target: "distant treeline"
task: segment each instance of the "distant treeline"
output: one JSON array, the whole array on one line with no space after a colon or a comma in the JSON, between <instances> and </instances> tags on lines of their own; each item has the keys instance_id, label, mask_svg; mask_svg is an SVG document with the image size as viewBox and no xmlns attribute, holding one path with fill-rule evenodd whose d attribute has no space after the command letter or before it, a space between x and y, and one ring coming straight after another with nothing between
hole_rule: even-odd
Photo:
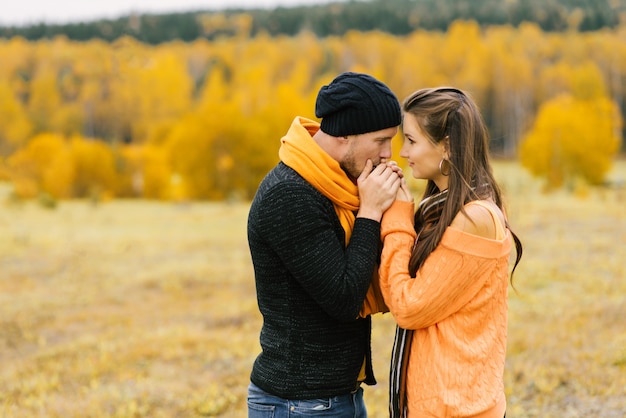
<instances>
[{"instance_id":1,"label":"distant treeline","mask_svg":"<svg viewBox=\"0 0 626 418\"><path fill-rule=\"evenodd\" d=\"M28 26L0 27L0 38L23 37L28 40L36 40L63 35L72 40L82 41L93 39L112 41L123 36L131 36L142 42L156 44L175 40L192 41L200 38L211 39L221 36L230 36L242 33L241 16L245 16L244 34L251 36L263 33L292 36L304 30L310 31L318 36L342 35L351 30L364 31L378 30L396 35L404 35L419 29L445 31L454 20L474 20L481 26L506 24L516 26L523 22L535 22L543 31L556 32L572 29L579 31L593 31L605 28L613 28L626 19L626 0L368 0L342 2L313 6L281 7L274 9L230 9L222 11L204 10L183 13L132 15L120 18L68 24L36 24Z\"/></svg>"}]
</instances>

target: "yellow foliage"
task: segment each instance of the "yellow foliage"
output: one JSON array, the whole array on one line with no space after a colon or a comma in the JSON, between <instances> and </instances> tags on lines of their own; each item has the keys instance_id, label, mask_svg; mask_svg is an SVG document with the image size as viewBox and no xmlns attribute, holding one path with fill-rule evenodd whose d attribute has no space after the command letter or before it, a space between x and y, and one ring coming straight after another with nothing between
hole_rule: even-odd
<instances>
[{"instance_id":1,"label":"yellow foliage","mask_svg":"<svg viewBox=\"0 0 626 418\"><path fill-rule=\"evenodd\" d=\"M44 61L39 67L31 83L29 104L28 105L29 110L32 114L35 125L39 131L51 130L53 127L51 123L62 102L59 92L56 85L56 75L54 69L51 65L47 65Z\"/></svg>"},{"instance_id":2,"label":"yellow foliage","mask_svg":"<svg viewBox=\"0 0 626 418\"><path fill-rule=\"evenodd\" d=\"M591 184L599 184L612 166L613 159L619 150L621 138L616 132L621 132L622 120L614 103L604 97L591 100L579 100L570 95L562 95L542 105L534 125L521 144L520 155L522 164L538 177L544 177L548 188L558 187L567 184L571 187L581 179Z\"/></svg>"},{"instance_id":3,"label":"yellow foliage","mask_svg":"<svg viewBox=\"0 0 626 418\"><path fill-rule=\"evenodd\" d=\"M8 83L8 81L0 79L0 153L13 150L25 144L33 128L26 112L21 103L17 100Z\"/></svg>"},{"instance_id":4,"label":"yellow foliage","mask_svg":"<svg viewBox=\"0 0 626 418\"><path fill-rule=\"evenodd\" d=\"M48 193L57 198L69 198L74 197L73 190L74 183L76 176L76 170L74 164L73 156L69 147L65 146L57 150L55 155L49 161L43 169L41 181L41 188Z\"/></svg>"},{"instance_id":5,"label":"yellow foliage","mask_svg":"<svg viewBox=\"0 0 626 418\"><path fill-rule=\"evenodd\" d=\"M70 147L75 173L75 180L73 186L75 197L98 197L103 193L110 193L115 191L116 179L116 172L113 154L110 148L105 144L100 141L74 136L70 142Z\"/></svg>"},{"instance_id":6,"label":"yellow foliage","mask_svg":"<svg viewBox=\"0 0 626 418\"><path fill-rule=\"evenodd\" d=\"M167 198L167 194L168 180L171 176L171 170L169 162L169 158L164 147L146 146L144 150L144 162L143 175L144 189L143 196L148 198L163 199Z\"/></svg>"},{"instance_id":7,"label":"yellow foliage","mask_svg":"<svg viewBox=\"0 0 626 418\"><path fill-rule=\"evenodd\" d=\"M173 128L165 143L165 147L170 162L173 175L170 184L172 197L178 200L189 198L195 199L204 198L217 198L215 186L216 179L215 156L213 149L215 138L222 133L219 126L213 126L204 120L200 114L188 116Z\"/></svg>"},{"instance_id":8,"label":"yellow foliage","mask_svg":"<svg viewBox=\"0 0 626 418\"><path fill-rule=\"evenodd\" d=\"M60 107L57 111L53 113L49 119L49 125L50 129L65 136L80 135L83 129L84 123L84 117L83 110L79 104L71 103Z\"/></svg>"},{"instance_id":9,"label":"yellow foliage","mask_svg":"<svg viewBox=\"0 0 626 418\"><path fill-rule=\"evenodd\" d=\"M37 196L40 190L37 183L34 179L26 177L20 176L14 176L12 179L13 191L16 196L20 198L33 198Z\"/></svg>"},{"instance_id":10,"label":"yellow foliage","mask_svg":"<svg viewBox=\"0 0 626 418\"><path fill-rule=\"evenodd\" d=\"M112 152L108 146L100 141L75 136L68 142L64 136L50 133L44 133L33 138L29 144L10 157L7 162L10 172L16 188L16 194L21 197L33 197L39 193L46 192L57 198L82 197L98 197L103 193L114 194L117 176Z\"/></svg>"},{"instance_id":11,"label":"yellow foliage","mask_svg":"<svg viewBox=\"0 0 626 418\"><path fill-rule=\"evenodd\" d=\"M0 157L0 182L9 181L11 178L10 172L6 165L6 163L2 157Z\"/></svg>"},{"instance_id":12,"label":"yellow foliage","mask_svg":"<svg viewBox=\"0 0 626 418\"><path fill-rule=\"evenodd\" d=\"M441 83L461 86L472 92L477 101L484 102L480 94L486 91L491 80L491 69L493 65L489 60L490 54L481 35L479 25L473 21L457 21L450 26L442 48L439 52L441 56L440 61L440 71L446 75L446 80Z\"/></svg>"},{"instance_id":13,"label":"yellow foliage","mask_svg":"<svg viewBox=\"0 0 626 418\"><path fill-rule=\"evenodd\" d=\"M67 165L61 161L74 161L75 153L45 164L66 170L57 176L41 176L33 183L59 196L85 195L87 187L104 188L118 196L142 196L159 199L177 196L194 199L220 199L233 195L251 197L264 173L277 161L278 141L296 115L314 118L314 105L318 89L344 70L369 72L389 85L401 101L417 88L451 84L468 91L478 102L490 127L496 151L507 157L515 157L521 141L540 111L539 104L566 94L582 102L600 102L609 95L618 103L626 101L626 91L621 81L626 77L624 27L593 33L545 33L535 24L481 27L474 21L455 21L446 32L416 31L403 37L377 31L353 32L321 39L306 30L293 37L260 34L250 38L251 19L247 14L199 16L204 31L211 36L230 29L231 35L151 46L125 36L111 43L101 41L73 42L62 36L31 43L19 38L0 41L0 156L7 157L26 148L33 135L49 132L66 137L78 136L93 138L111 150L116 181L98 179L98 186L81 184L78 163ZM607 168L597 161L593 176L588 169L576 169L597 183ZM564 183L565 173L554 171L552 184ZM565 136L577 136L563 119ZM554 152L529 145L537 155ZM620 138L619 124L611 121L615 137ZM550 157L530 165L545 167ZM603 127L603 118L597 119L596 124ZM135 151L124 150L131 145Z\"/></svg>"},{"instance_id":14,"label":"yellow foliage","mask_svg":"<svg viewBox=\"0 0 626 418\"><path fill-rule=\"evenodd\" d=\"M15 193L20 197L28 198L34 197L40 192L45 190L44 182L49 181L49 167L54 164L57 157L63 153L66 146L65 140L62 136L51 133L45 133L39 135L32 139L26 147L22 148L7 160L7 164L10 169L15 188Z\"/></svg>"},{"instance_id":15,"label":"yellow foliage","mask_svg":"<svg viewBox=\"0 0 626 418\"><path fill-rule=\"evenodd\" d=\"M166 148L148 144L142 145L131 145L121 147L118 157L123 168L118 170L121 174L119 179L118 192L121 196L142 197L153 199L167 199L171 175L171 171Z\"/></svg>"},{"instance_id":16,"label":"yellow foliage","mask_svg":"<svg viewBox=\"0 0 626 418\"><path fill-rule=\"evenodd\" d=\"M546 67L540 76L541 87L548 97L554 97L564 93L568 93L581 100L591 100L596 98L605 97L607 93L605 82L601 73L596 64L587 60L574 66L568 64L564 62L560 62L552 66Z\"/></svg>"}]
</instances>

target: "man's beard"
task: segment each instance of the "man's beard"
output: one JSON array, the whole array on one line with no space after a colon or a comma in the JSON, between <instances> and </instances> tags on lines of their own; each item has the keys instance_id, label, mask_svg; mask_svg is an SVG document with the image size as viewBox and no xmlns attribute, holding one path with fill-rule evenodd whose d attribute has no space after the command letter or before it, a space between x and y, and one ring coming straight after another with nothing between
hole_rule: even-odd
<instances>
[{"instance_id":1,"label":"man's beard","mask_svg":"<svg viewBox=\"0 0 626 418\"><path fill-rule=\"evenodd\" d=\"M356 180L360 176L361 172L357 168L356 163L352 157L352 154L348 154L340 163L340 166L343 170L351 179Z\"/></svg>"}]
</instances>

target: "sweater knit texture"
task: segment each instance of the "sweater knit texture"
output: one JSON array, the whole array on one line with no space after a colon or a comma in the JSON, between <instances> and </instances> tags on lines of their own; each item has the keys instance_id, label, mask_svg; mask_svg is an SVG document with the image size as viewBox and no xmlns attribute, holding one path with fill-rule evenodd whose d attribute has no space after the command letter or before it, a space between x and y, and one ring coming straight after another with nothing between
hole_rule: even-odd
<instances>
[{"instance_id":1,"label":"sweater knit texture","mask_svg":"<svg viewBox=\"0 0 626 418\"><path fill-rule=\"evenodd\" d=\"M260 341L262 350L252 366L251 381L265 391L285 399L308 399L346 394L354 390L363 362L367 359L366 383L375 384L371 364L370 343L371 319L358 316L376 266L380 241L380 223L370 219L356 218L349 243L345 246L345 233L332 202L291 168L281 162L261 182L251 206L248 219L248 240L254 268L258 303L263 319Z\"/></svg>"},{"instance_id":2,"label":"sweater knit texture","mask_svg":"<svg viewBox=\"0 0 626 418\"><path fill-rule=\"evenodd\" d=\"M381 231L384 243L380 271L381 289L386 302L400 327L414 330L407 373L408 417L503 417L506 407L503 382L506 346L507 324L508 261L512 246L510 233L506 230L502 240L494 240L466 233L448 226L439 245L429 256L413 278L408 273L409 260L416 235L413 224L413 203L396 201L383 217Z\"/></svg>"}]
</instances>

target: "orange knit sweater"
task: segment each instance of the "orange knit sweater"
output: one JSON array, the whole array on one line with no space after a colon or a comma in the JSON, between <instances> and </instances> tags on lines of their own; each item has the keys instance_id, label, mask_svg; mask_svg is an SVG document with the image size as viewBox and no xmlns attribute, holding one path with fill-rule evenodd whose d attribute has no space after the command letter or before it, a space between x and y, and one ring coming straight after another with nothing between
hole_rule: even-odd
<instances>
[{"instance_id":1,"label":"orange knit sweater","mask_svg":"<svg viewBox=\"0 0 626 418\"><path fill-rule=\"evenodd\" d=\"M439 245L426 260L413 280L408 273L409 259L416 236L413 225L414 204L397 200L384 215L381 226L383 249L380 270L381 289L386 302L400 327L414 330L407 375L407 392L409 417L492 417L502 418L506 408L503 380L506 346L507 324L508 265L512 244L508 229L502 240L493 240L469 234L449 226Z\"/></svg>"}]
</instances>

